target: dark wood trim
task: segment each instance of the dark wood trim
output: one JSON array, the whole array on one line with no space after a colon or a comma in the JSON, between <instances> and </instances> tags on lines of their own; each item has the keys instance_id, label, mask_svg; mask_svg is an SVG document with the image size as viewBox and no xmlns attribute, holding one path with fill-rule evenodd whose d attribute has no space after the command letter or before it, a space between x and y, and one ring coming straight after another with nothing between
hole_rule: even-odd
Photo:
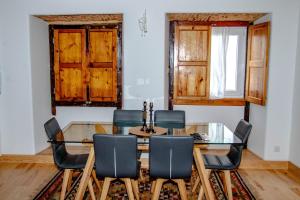
<instances>
[{"instance_id":1,"label":"dark wood trim","mask_svg":"<svg viewBox=\"0 0 300 200\"><path fill-rule=\"evenodd\" d=\"M174 40L175 28L175 24L177 24L177 22L176 21L172 21L170 22L169 23L169 75L169 85L168 108L169 110L173 110L173 103L174 85Z\"/></svg>"},{"instance_id":2,"label":"dark wood trim","mask_svg":"<svg viewBox=\"0 0 300 200\"><path fill-rule=\"evenodd\" d=\"M122 54L123 50L122 43L122 23L115 23L111 24L91 25L49 25L49 33L50 55L50 64L51 94L51 98L52 114L56 116L56 106L73 106L94 107L117 107L118 109L122 108L123 103L122 100L122 71L123 59ZM85 29L88 34L88 29L89 30L96 29L117 29L117 48L118 46L117 59L117 102L91 102L88 97L86 102L79 101L75 102L67 101L55 101L55 86L54 63L54 29L66 29L64 30L72 29ZM89 52L88 42L87 44L86 51ZM86 40L89 41L88 35L86 33ZM87 88L87 92L89 91Z\"/></svg>"},{"instance_id":3,"label":"dark wood trim","mask_svg":"<svg viewBox=\"0 0 300 200\"><path fill-rule=\"evenodd\" d=\"M218 26L249 26L249 22L245 21L215 21L211 22L199 21L170 21L172 22L176 22L180 25L198 25L213 26L211 27Z\"/></svg>"},{"instance_id":4,"label":"dark wood trim","mask_svg":"<svg viewBox=\"0 0 300 200\"><path fill-rule=\"evenodd\" d=\"M249 26L249 22L245 21L221 21L219 22L213 22L212 21L211 26L216 27L220 26L222 27L226 26L227 27L241 27L239 26L247 27Z\"/></svg>"},{"instance_id":5,"label":"dark wood trim","mask_svg":"<svg viewBox=\"0 0 300 200\"><path fill-rule=\"evenodd\" d=\"M243 106L245 105L245 101L244 99L236 98L226 98L222 99L212 99L204 100L206 99L200 100L192 100L182 99L184 100L177 99L176 102L174 100L173 103L175 105L200 105L217 106Z\"/></svg>"}]
</instances>

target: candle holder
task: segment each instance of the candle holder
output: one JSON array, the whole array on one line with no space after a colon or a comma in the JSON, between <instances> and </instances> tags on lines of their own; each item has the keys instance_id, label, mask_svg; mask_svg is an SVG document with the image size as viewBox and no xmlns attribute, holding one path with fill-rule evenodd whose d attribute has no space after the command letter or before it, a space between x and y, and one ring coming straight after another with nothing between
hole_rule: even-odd
<instances>
[{"instance_id":1,"label":"candle holder","mask_svg":"<svg viewBox=\"0 0 300 200\"><path fill-rule=\"evenodd\" d=\"M148 102L144 101L143 106L143 125L141 129L141 131L147 131L148 128L147 127L146 120L147 122L147 103Z\"/></svg>"},{"instance_id":2,"label":"candle holder","mask_svg":"<svg viewBox=\"0 0 300 200\"><path fill-rule=\"evenodd\" d=\"M155 131L153 127L153 102L150 102L149 110L150 114L150 119L149 128L147 128L146 132L149 133L155 133Z\"/></svg>"}]
</instances>

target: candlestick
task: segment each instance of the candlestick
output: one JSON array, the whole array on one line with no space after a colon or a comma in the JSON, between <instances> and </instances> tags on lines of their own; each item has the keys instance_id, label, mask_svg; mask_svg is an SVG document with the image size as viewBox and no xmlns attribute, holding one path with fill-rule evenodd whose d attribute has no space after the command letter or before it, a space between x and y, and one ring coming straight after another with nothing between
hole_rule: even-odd
<instances>
[{"instance_id":1,"label":"candlestick","mask_svg":"<svg viewBox=\"0 0 300 200\"><path fill-rule=\"evenodd\" d=\"M143 103L143 125L141 129L141 131L146 131L147 130L147 126L146 122L147 118L147 103L145 100Z\"/></svg>"}]
</instances>

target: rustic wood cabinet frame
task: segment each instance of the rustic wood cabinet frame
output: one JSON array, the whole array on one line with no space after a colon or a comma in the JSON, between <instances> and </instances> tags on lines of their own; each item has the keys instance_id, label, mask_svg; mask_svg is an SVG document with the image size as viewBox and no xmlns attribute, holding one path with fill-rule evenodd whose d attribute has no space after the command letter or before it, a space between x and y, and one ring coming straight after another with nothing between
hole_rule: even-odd
<instances>
[{"instance_id":1,"label":"rustic wood cabinet frame","mask_svg":"<svg viewBox=\"0 0 300 200\"><path fill-rule=\"evenodd\" d=\"M56 106L76 106L99 107L113 107L122 108L122 23L115 23L113 24L89 25L49 25L49 33L50 55L50 66L51 88L51 94L52 114L56 115ZM89 36L88 31L91 29L117 29L117 62L116 64L117 82L116 88L117 92L117 100L113 102L96 102L90 101L89 91L87 87L87 101L59 101L55 99L55 85L54 56L55 52L54 45L54 29L66 29L64 30L73 29L85 29L86 37L86 54L89 50Z\"/></svg>"}]
</instances>

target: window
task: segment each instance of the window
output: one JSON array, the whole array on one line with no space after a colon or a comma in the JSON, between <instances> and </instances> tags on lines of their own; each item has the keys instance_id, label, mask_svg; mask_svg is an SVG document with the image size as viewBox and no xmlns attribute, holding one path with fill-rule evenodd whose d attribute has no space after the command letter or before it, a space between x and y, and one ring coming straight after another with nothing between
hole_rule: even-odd
<instances>
[{"instance_id":1,"label":"window","mask_svg":"<svg viewBox=\"0 0 300 200\"><path fill-rule=\"evenodd\" d=\"M212 27L211 48L211 61L210 84L210 99L233 98L244 98L245 67L246 43L247 27Z\"/></svg>"}]
</instances>

